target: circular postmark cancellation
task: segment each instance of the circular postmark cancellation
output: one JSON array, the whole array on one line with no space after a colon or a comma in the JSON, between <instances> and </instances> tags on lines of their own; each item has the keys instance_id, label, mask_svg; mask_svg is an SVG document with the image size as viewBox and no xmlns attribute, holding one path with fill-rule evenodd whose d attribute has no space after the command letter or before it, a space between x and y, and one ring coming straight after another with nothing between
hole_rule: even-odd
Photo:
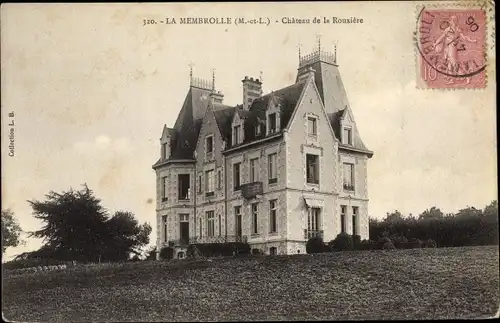
<instances>
[{"instance_id":1,"label":"circular postmark cancellation","mask_svg":"<svg viewBox=\"0 0 500 323\"><path fill-rule=\"evenodd\" d=\"M419 84L429 88L481 88L486 86L486 14L482 8L462 8L458 9L448 8L423 8L418 14L417 22L416 45L419 55L418 62Z\"/></svg>"}]
</instances>

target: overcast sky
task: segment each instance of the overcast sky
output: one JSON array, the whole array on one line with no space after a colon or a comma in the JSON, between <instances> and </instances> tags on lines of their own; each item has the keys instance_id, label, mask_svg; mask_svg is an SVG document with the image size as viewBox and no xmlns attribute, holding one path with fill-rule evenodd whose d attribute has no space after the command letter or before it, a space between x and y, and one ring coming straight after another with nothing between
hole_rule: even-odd
<instances>
[{"instance_id":1,"label":"overcast sky","mask_svg":"<svg viewBox=\"0 0 500 323\"><path fill-rule=\"evenodd\" d=\"M216 87L225 94L225 104L242 103L241 79L246 75L257 77L262 70L264 93L279 89L294 82L298 65L298 43L302 44L302 53L311 52L316 45L316 34L322 34L322 48L327 50L338 44L338 63L359 131L366 146L375 152L368 165L369 215L381 219L386 212L397 209L404 213L418 214L434 205L446 212L454 212L468 205L483 208L497 197L494 50L489 52L488 88L480 90L422 90L416 88L416 58L413 34L415 30L416 6L410 2L302 4L186 4L182 5L136 4L113 4L3 5L1 17L2 189L2 209L11 208L25 231L41 228L26 200L43 198L50 190L61 191L87 183L109 211L126 210L133 211L141 222L148 221L155 227L155 174L150 166L159 158L159 139L163 125L173 126L189 87L189 62L194 63L194 76L211 79L212 68L216 68ZM180 25L179 17L270 17L271 25ZM363 19L363 24L314 24L286 25L272 22L283 17L311 18L317 16L357 17ZM8 157L8 114L15 112L15 157ZM41 242L31 239L23 246L7 250L7 256L38 248ZM176 18L178 25L143 25L143 18L163 19L167 17ZM155 243L157 233L153 230L150 242Z\"/></svg>"}]
</instances>

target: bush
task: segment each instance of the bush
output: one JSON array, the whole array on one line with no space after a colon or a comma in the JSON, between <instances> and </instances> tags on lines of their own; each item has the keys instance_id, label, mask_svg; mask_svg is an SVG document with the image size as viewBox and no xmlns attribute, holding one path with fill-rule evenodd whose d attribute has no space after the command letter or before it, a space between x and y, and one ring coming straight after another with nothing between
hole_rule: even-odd
<instances>
[{"instance_id":1,"label":"bush","mask_svg":"<svg viewBox=\"0 0 500 323\"><path fill-rule=\"evenodd\" d=\"M391 237L391 240L396 248L401 249L405 249L407 248L408 240L404 235L396 235Z\"/></svg>"},{"instance_id":2,"label":"bush","mask_svg":"<svg viewBox=\"0 0 500 323\"><path fill-rule=\"evenodd\" d=\"M385 236L383 236L379 238L377 244L377 249L384 249L384 245L389 243L392 244L393 244L389 237Z\"/></svg>"},{"instance_id":3,"label":"bush","mask_svg":"<svg viewBox=\"0 0 500 323\"><path fill-rule=\"evenodd\" d=\"M359 246L361 242L361 236L359 235L353 235L352 237L353 245L354 249L357 249Z\"/></svg>"},{"instance_id":4,"label":"bush","mask_svg":"<svg viewBox=\"0 0 500 323\"><path fill-rule=\"evenodd\" d=\"M173 258L174 254L174 249L171 247L165 247L160 250L160 259L163 260L169 260Z\"/></svg>"},{"instance_id":5,"label":"bush","mask_svg":"<svg viewBox=\"0 0 500 323\"><path fill-rule=\"evenodd\" d=\"M249 243L235 242L230 242L228 243L212 243L194 244L189 246L197 246L196 247L204 257L216 257L225 256L242 255L246 255L250 254L251 249ZM188 245L188 257L190 254L189 247Z\"/></svg>"},{"instance_id":6,"label":"bush","mask_svg":"<svg viewBox=\"0 0 500 323\"><path fill-rule=\"evenodd\" d=\"M251 254L255 256L260 255L264 255L264 253L261 249L255 248L251 250Z\"/></svg>"},{"instance_id":7,"label":"bush","mask_svg":"<svg viewBox=\"0 0 500 323\"><path fill-rule=\"evenodd\" d=\"M340 251L351 250L353 249L353 237L349 235L346 233L342 233L338 234L333 243L334 250Z\"/></svg>"},{"instance_id":8,"label":"bush","mask_svg":"<svg viewBox=\"0 0 500 323\"><path fill-rule=\"evenodd\" d=\"M327 248L326 248L322 238L320 237L312 237L307 241L306 246L306 251L308 254L317 253L321 253L325 252Z\"/></svg>"},{"instance_id":9,"label":"bush","mask_svg":"<svg viewBox=\"0 0 500 323\"><path fill-rule=\"evenodd\" d=\"M396 248L392 242L392 240L391 242L390 240L386 242L382 245L382 249L385 250L391 250L396 249Z\"/></svg>"},{"instance_id":10,"label":"bush","mask_svg":"<svg viewBox=\"0 0 500 323\"><path fill-rule=\"evenodd\" d=\"M428 240L424 242L424 248L436 248L437 246L436 241L432 239L428 239Z\"/></svg>"},{"instance_id":11,"label":"bush","mask_svg":"<svg viewBox=\"0 0 500 323\"><path fill-rule=\"evenodd\" d=\"M422 243L419 239L413 238L408 241L407 246L408 249L420 248L422 247Z\"/></svg>"},{"instance_id":12,"label":"bush","mask_svg":"<svg viewBox=\"0 0 500 323\"><path fill-rule=\"evenodd\" d=\"M364 240L360 242L360 244L355 248L358 250L372 250L377 249L377 244L375 241L371 240Z\"/></svg>"}]
</instances>

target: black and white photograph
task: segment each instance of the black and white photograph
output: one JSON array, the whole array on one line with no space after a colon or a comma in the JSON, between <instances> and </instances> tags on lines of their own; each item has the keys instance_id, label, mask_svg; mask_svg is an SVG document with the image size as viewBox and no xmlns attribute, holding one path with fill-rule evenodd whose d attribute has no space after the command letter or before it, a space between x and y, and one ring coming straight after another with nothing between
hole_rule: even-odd
<instances>
[{"instance_id":1,"label":"black and white photograph","mask_svg":"<svg viewBox=\"0 0 500 323\"><path fill-rule=\"evenodd\" d=\"M496 84L494 1L418 1L143 3L3 3L1 7L1 107L2 316L8 322L173 322L479 319L498 318L500 293L499 262Z\"/></svg>"}]
</instances>

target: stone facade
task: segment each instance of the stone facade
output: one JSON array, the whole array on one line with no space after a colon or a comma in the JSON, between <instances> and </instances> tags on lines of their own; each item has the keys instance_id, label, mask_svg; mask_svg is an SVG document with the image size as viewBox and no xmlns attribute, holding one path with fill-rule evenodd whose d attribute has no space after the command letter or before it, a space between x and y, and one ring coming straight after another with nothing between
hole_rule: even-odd
<instances>
[{"instance_id":1,"label":"stone facade","mask_svg":"<svg viewBox=\"0 0 500 323\"><path fill-rule=\"evenodd\" d=\"M174 129L165 128L160 142L164 156L153 166L157 175L157 249L169 245L174 246L178 252L185 252L186 243L203 243L233 241L244 238L253 249L260 249L266 254L287 254L306 253L305 244L310 235L321 235L326 242L332 240L342 231L368 239L368 213L367 162L373 153L364 147L345 94L336 63L322 59L321 52L301 62L296 84L247 102L243 106L229 107L222 104L223 95L217 91L217 100L195 95L211 90L191 88ZM185 134L187 126L191 132L197 130L197 136L192 142L192 151L179 158L179 138L184 138L185 146L189 147L189 137ZM181 174L189 175L189 199L179 199L179 179ZM348 103L342 108L333 105L339 102ZM194 108L204 111L202 118L189 117L202 114ZM249 186L253 186L257 191L249 194ZM248 86L248 77L243 86ZM324 84L319 79L333 84ZM327 95L342 96L332 98Z\"/></svg>"}]
</instances>

